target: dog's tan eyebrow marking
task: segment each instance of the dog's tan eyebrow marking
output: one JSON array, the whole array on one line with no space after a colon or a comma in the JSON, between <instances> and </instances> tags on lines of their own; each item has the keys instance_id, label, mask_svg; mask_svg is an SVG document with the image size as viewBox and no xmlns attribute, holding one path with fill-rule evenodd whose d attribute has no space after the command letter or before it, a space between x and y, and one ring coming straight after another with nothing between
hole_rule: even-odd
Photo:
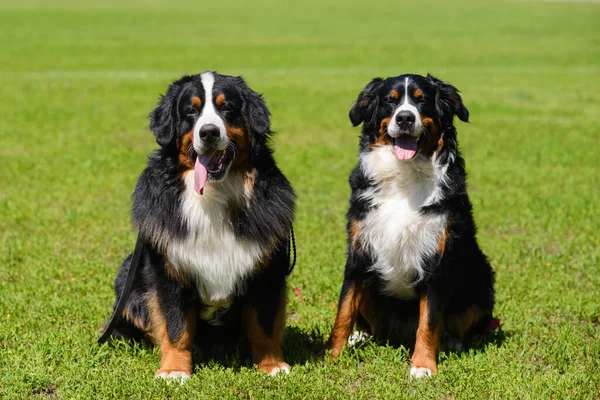
<instances>
[{"instance_id":1,"label":"dog's tan eyebrow marking","mask_svg":"<svg viewBox=\"0 0 600 400\"><path fill-rule=\"evenodd\" d=\"M193 106L198 107L200 107L202 103L202 100L197 96L193 96L192 98L192 102Z\"/></svg>"},{"instance_id":2,"label":"dog's tan eyebrow marking","mask_svg":"<svg viewBox=\"0 0 600 400\"><path fill-rule=\"evenodd\" d=\"M215 99L215 103L217 106L221 106L225 101L225 97L223 93L222 93L218 95L217 96Z\"/></svg>"},{"instance_id":3,"label":"dog's tan eyebrow marking","mask_svg":"<svg viewBox=\"0 0 600 400\"><path fill-rule=\"evenodd\" d=\"M416 98L417 99L421 97L423 93L421 89L416 89L413 94L414 98Z\"/></svg>"},{"instance_id":4,"label":"dog's tan eyebrow marking","mask_svg":"<svg viewBox=\"0 0 600 400\"><path fill-rule=\"evenodd\" d=\"M389 96L393 99L398 99L399 95L399 93L395 90L391 90L389 94Z\"/></svg>"}]
</instances>

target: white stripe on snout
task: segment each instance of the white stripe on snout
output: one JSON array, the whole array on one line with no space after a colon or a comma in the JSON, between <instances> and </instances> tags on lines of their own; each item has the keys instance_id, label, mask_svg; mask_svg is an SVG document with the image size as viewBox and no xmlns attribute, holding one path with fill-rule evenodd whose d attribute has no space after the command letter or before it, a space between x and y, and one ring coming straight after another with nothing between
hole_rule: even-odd
<instances>
[{"instance_id":1,"label":"white stripe on snout","mask_svg":"<svg viewBox=\"0 0 600 400\"><path fill-rule=\"evenodd\" d=\"M213 73L209 72L206 72L201 75L201 80L205 93L205 100L203 109L200 117L195 124L193 136L194 148L197 153L202 154L204 150L199 134L201 127L207 124L214 124L219 128L220 134L220 138L217 144L217 148L220 150L224 150L228 143L227 139L226 128L223 120L216 112L213 102L213 88L215 80Z\"/></svg>"},{"instance_id":2,"label":"white stripe on snout","mask_svg":"<svg viewBox=\"0 0 600 400\"><path fill-rule=\"evenodd\" d=\"M409 79L408 76L405 80L404 89L405 87L404 100L401 106L397 108L392 116L391 122L388 127L388 134L395 138L400 136L400 128L396 122L396 118L399 112L404 111L410 111L415 117L415 122L412 134L416 135L420 133L422 128L422 123L420 118L420 114L417 108L413 105L408 103L409 99L408 88Z\"/></svg>"}]
</instances>

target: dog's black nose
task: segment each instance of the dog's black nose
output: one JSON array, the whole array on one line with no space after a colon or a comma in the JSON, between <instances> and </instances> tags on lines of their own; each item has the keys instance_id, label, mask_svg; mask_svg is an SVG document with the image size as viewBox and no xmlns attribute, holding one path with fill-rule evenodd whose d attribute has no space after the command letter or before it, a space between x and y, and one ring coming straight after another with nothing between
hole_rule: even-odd
<instances>
[{"instance_id":1,"label":"dog's black nose","mask_svg":"<svg viewBox=\"0 0 600 400\"><path fill-rule=\"evenodd\" d=\"M200 128L199 133L200 138L204 140L209 139L215 139L219 137L220 135L220 131L218 127L216 125L212 124L206 124Z\"/></svg>"},{"instance_id":2,"label":"dog's black nose","mask_svg":"<svg viewBox=\"0 0 600 400\"><path fill-rule=\"evenodd\" d=\"M414 114L409 111L405 110L399 112L396 117L396 122L400 127L401 128L407 129L413 126L414 124L416 119Z\"/></svg>"}]
</instances>

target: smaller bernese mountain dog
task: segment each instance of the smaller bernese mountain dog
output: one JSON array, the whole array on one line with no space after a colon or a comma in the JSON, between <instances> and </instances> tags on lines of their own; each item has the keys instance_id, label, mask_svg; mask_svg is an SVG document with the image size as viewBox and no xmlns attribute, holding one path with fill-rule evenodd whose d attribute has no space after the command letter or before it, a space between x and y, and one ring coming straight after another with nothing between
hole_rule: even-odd
<instances>
[{"instance_id":1,"label":"smaller bernese mountain dog","mask_svg":"<svg viewBox=\"0 0 600 400\"><path fill-rule=\"evenodd\" d=\"M144 248L131 294L112 337L139 340L149 340L160 347L162 358L156 376L164 378L188 378L192 372L192 349L195 344L207 350L212 347L227 348L233 343L247 343L254 363L270 375L291 369L282 356L281 344L285 323L286 277L290 267L288 249L294 214L295 196L290 184L276 165L269 146L270 114L261 96L249 88L242 78L206 72L198 75L183 77L172 84L150 115L150 128L160 146L149 158L147 166L139 178L132 199L132 215L135 226L144 242ZM122 264L115 282L117 300L123 290L132 259L130 254Z\"/></svg>"},{"instance_id":2,"label":"smaller bernese mountain dog","mask_svg":"<svg viewBox=\"0 0 600 400\"><path fill-rule=\"evenodd\" d=\"M458 149L454 116L467 123L469 115L455 87L433 77L408 74L384 79L376 78L369 83L360 94L349 114L353 126L363 125L359 148L359 163L350 175L351 196L347 220L348 247L344 278L335 324L327 345L333 359L337 357L351 334L355 325L378 339L414 347L410 376L420 377L436 373L438 352L442 335L447 335L458 347L473 334L481 333L492 319L494 300L494 273L486 257L478 246L471 204L468 196L464 161Z\"/></svg>"}]
</instances>

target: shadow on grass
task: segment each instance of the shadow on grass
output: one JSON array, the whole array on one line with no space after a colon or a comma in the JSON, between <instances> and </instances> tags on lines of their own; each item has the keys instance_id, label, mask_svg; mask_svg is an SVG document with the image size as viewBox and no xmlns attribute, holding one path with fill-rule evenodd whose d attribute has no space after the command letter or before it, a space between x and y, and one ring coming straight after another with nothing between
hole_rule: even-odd
<instances>
[{"instance_id":1,"label":"shadow on grass","mask_svg":"<svg viewBox=\"0 0 600 400\"><path fill-rule=\"evenodd\" d=\"M223 345L210 346L210 348L196 347L193 356L194 367L204 367L219 366L233 369L236 373L242 368L252 368L251 354L248 343L244 339L236 342L232 341ZM286 329L282 349L285 361L291 366L298 365L303 365L307 362L319 362L320 358L317 353L322 349L324 341L324 335L317 329L306 331L294 326L288 326Z\"/></svg>"},{"instance_id":2,"label":"shadow on grass","mask_svg":"<svg viewBox=\"0 0 600 400\"><path fill-rule=\"evenodd\" d=\"M500 348L506 340L515 334L511 331L505 331L502 327L498 327L498 328L492 331L488 332L480 338L472 339L467 345L467 349L479 353L485 351L486 348L490 346Z\"/></svg>"},{"instance_id":3,"label":"shadow on grass","mask_svg":"<svg viewBox=\"0 0 600 400\"><path fill-rule=\"evenodd\" d=\"M319 354L324 347L325 335L317 328L307 332L297 327L288 327L286 331L283 350L286 360L291 366L296 365L302 365L308 362L321 362L321 357Z\"/></svg>"},{"instance_id":4,"label":"shadow on grass","mask_svg":"<svg viewBox=\"0 0 600 400\"><path fill-rule=\"evenodd\" d=\"M201 342L194 346L193 355L193 367L219 367L230 368L237 372L242 368L253 368L249 346L246 340L241 340L236 337L221 337L218 345L202 346ZM282 347L285 361L291 366L304 364L308 362L321 360L317 353L323 348L324 335L317 329L306 331L294 326L287 326ZM117 339L113 338L108 342L109 346L115 349L130 349L135 353L140 350L147 350L152 351L153 345L147 340L143 339L139 340L121 337Z\"/></svg>"},{"instance_id":5,"label":"shadow on grass","mask_svg":"<svg viewBox=\"0 0 600 400\"><path fill-rule=\"evenodd\" d=\"M456 346L448 336L443 336L440 348L440 362L453 354L459 357L464 354L472 353L477 354L483 353L491 347L500 348L507 339L515 334L511 331L505 331L500 327L481 336L474 337L463 343L463 347L457 348ZM409 361L414 350L415 343L415 339L393 342L373 337L368 337L367 339L358 343L353 346L346 346L345 350L362 362L378 356L372 350L378 346L392 348L404 354Z\"/></svg>"},{"instance_id":6,"label":"shadow on grass","mask_svg":"<svg viewBox=\"0 0 600 400\"><path fill-rule=\"evenodd\" d=\"M286 362L291 366L309 363L322 363L324 359L324 348L327 336L317 328L307 331L294 326L287 326L282 349ZM243 342L231 345L228 349L222 346L214 346L208 350L197 349L194 353L194 366L220 366L233 369L237 373L242 367L252 368L251 356L248 344ZM470 339L461 351L444 345L441 350L447 355L454 353L459 356L463 353L472 352L476 354L483 353L489 346L500 348L506 340L514 334L510 331L505 331L500 327L482 336ZM407 343L397 343L393 345L386 341L370 338L366 342L357 344L351 348L345 350L352 352L362 360L361 349L370 342L377 345L390 346L406 353L409 358L414 348L414 341Z\"/></svg>"},{"instance_id":7,"label":"shadow on grass","mask_svg":"<svg viewBox=\"0 0 600 400\"><path fill-rule=\"evenodd\" d=\"M247 341L233 340L223 344L215 345L208 348L196 346L193 353L193 369L202 368L223 367L238 372L243 368L252 368L251 355ZM287 326L283 346L284 359L291 366L322 362L326 336L317 328L306 331L294 326ZM500 348L507 339L514 335L511 331L505 331L500 327L482 336L470 340L461 351L448 346L442 346L442 352L447 356L453 353L459 356L464 352L484 353L489 346ZM414 343L397 343L391 344L386 341L369 338L365 342L357 344L351 348L345 350L353 353L361 359L361 349L370 343L375 343L376 345L389 346L407 353L408 358L414 349ZM122 340L111 341L114 347L127 346L134 348L142 348L149 349L153 346L147 342L138 342Z\"/></svg>"}]
</instances>

